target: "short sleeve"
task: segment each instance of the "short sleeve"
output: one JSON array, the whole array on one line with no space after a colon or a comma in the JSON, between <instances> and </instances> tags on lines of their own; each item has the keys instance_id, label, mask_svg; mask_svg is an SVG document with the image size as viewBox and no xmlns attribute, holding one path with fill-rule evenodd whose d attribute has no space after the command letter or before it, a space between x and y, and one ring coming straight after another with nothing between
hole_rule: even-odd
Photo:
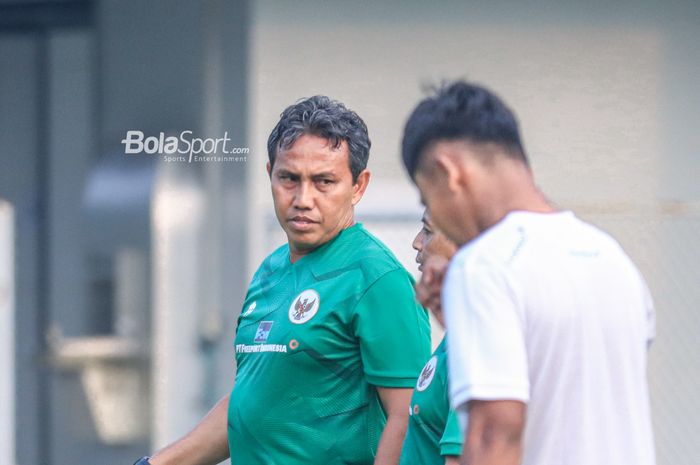
<instances>
[{"instance_id":1,"label":"short sleeve","mask_svg":"<svg viewBox=\"0 0 700 465\"><path fill-rule=\"evenodd\" d=\"M383 275L369 287L356 306L353 318L353 331L359 341L364 372L368 382L381 387L413 387L426 359L430 357L430 332L427 312L417 303L408 273L401 268Z\"/></svg>"},{"instance_id":2,"label":"short sleeve","mask_svg":"<svg viewBox=\"0 0 700 465\"><path fill-rule=\"evenodd\" d=\"M451 264L443 289L443 302L448 330L448 358L451 403L455 409L472 399L485 400L519 400L525 402L529 401L529 385L527 356L524 338L524 316L518 300L517 294L504 269L483 260L459 257Z\"/></svg>"},{"instance_id":3,"label":"short sleeve","mask_svg":"<svg viewBox=\"0 0 700 465\"><path fill-rule=\"evenodd\" d=\"M446 425L442 436L440 440L440 454L443 456L460 456L462 451L462 446L464 437L460 428L458 419L456 413L451 409L448 414Z\"/></svg>"}]
</instances>

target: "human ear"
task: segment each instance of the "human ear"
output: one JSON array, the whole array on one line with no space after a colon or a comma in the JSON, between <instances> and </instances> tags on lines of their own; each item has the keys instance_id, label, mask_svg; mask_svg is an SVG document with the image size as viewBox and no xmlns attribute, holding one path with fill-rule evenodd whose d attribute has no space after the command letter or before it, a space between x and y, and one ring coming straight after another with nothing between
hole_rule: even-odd
<instances>
[{"instance_id":1,"label":"human ear","mask_svg":"<svg viewBox=\"0 0 700 465\"><path fill-rule=\"evenodd\" d=\"M435 167L433 180L445 186L450 192L455 193L459 192L464 181L464 174L461 164L453 157L446 154L435 154L434 159Z\"/></svg>"},{"instance_id":2,"label":"human ear","mask_svg":"<svg viewBox=\"0 0 700 465\"><path fill-rule=\"evenodd\" d=\"M352 206L356 205L361 199L365 192L369 182L370 178L370 171L365 168L358 176L356 181L353 186Z\"/></svg>"}]
</instances>

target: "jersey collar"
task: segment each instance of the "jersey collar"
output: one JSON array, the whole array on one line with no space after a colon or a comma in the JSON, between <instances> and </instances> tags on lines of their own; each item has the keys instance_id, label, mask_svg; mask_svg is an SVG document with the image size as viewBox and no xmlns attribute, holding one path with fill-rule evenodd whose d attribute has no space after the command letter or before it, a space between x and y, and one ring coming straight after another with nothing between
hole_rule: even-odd
<instances>
[{"instance_id":1,"label":"jersey collar","mask_svg":"<svg viewBox=\"0 0 700 465\"><path fill-rule=\"evenodd\" d=\"M330 257L332 253L333 249L356 236L360 232L364 230L362 223L357 222L350 226L342 230L332 239L325 243L309 254L296 261L292 266L303 263L308 266L314 276L318 277L325 274L339 271L338 266L338 260Z\"/></svg>"}]
</instances>

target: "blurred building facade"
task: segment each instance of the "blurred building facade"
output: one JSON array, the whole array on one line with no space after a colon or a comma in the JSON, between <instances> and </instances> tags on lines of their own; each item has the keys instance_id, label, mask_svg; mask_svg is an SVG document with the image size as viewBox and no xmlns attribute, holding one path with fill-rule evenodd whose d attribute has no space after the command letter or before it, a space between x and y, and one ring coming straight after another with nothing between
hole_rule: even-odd
<instances>
[{"instance_id":1,"label":"blurred building facade","mask_svg":"<svg viewBox=\"0 0 700 465\"><path fill-rule=\"evenodd\" d=\"M366 119L372 141L370 189L358 208L358 219L388 243L408 269L415 271L410 243L419 226L421 208L399 162L399 142L404 119L423 93L420 85L463 76L494 88L517 112L537 180L552 200L611 232L634 258L649 282L657 306L658 338L650 353L650 376L658 464L689 465L696 462L693 432L700 426L700 403L694 394L700 384L699 315L700 247L693 245L700 232L700 105L700 6L695 1L537 2L459 2L223 1L0 1L0 198L0 320L0 348L14 347L14 356L0 359L0 395L15 399L0 409L0 463L62 465L90 461L97 464L125 463L184 434L231 385L235 370L232 338L246 285L260 260L285 239L274 218L265 170L267 137L283 108L302 97L323 93L344 102ZM229 136L235 145L251 149L245 162L165 162L158 155L127 155L121 142L129 130L168 135L188 130L203 137Z\"/></svg>"}]
</instances>

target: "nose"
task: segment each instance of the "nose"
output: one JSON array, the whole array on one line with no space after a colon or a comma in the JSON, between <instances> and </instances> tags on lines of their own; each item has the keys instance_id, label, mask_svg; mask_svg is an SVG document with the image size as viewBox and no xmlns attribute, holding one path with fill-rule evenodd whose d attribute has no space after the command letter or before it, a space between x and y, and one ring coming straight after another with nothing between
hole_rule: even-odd
<instances>
[{"instance_id":1,"label":"nose","mask_svg":"<svg viewBox=\"0 0 700 465\"><path fill-rule=\"evenodd\" d=\"M304 182L300 182L296 190L293 205L295 209L302 210L309 210L313 208L313 187L308 183Z\"/></svg>"},{"instance_id":2,"label":"nose","mask_svg":"<svg viewBox=\"0 0 700 465\"><path fill-rule=\"evenodd\" d=\"M421 252L423 248L423 230L421 229L416 235L412 243L412 245L413 249L419 252Z\"/></svg>"}]
</instances>

